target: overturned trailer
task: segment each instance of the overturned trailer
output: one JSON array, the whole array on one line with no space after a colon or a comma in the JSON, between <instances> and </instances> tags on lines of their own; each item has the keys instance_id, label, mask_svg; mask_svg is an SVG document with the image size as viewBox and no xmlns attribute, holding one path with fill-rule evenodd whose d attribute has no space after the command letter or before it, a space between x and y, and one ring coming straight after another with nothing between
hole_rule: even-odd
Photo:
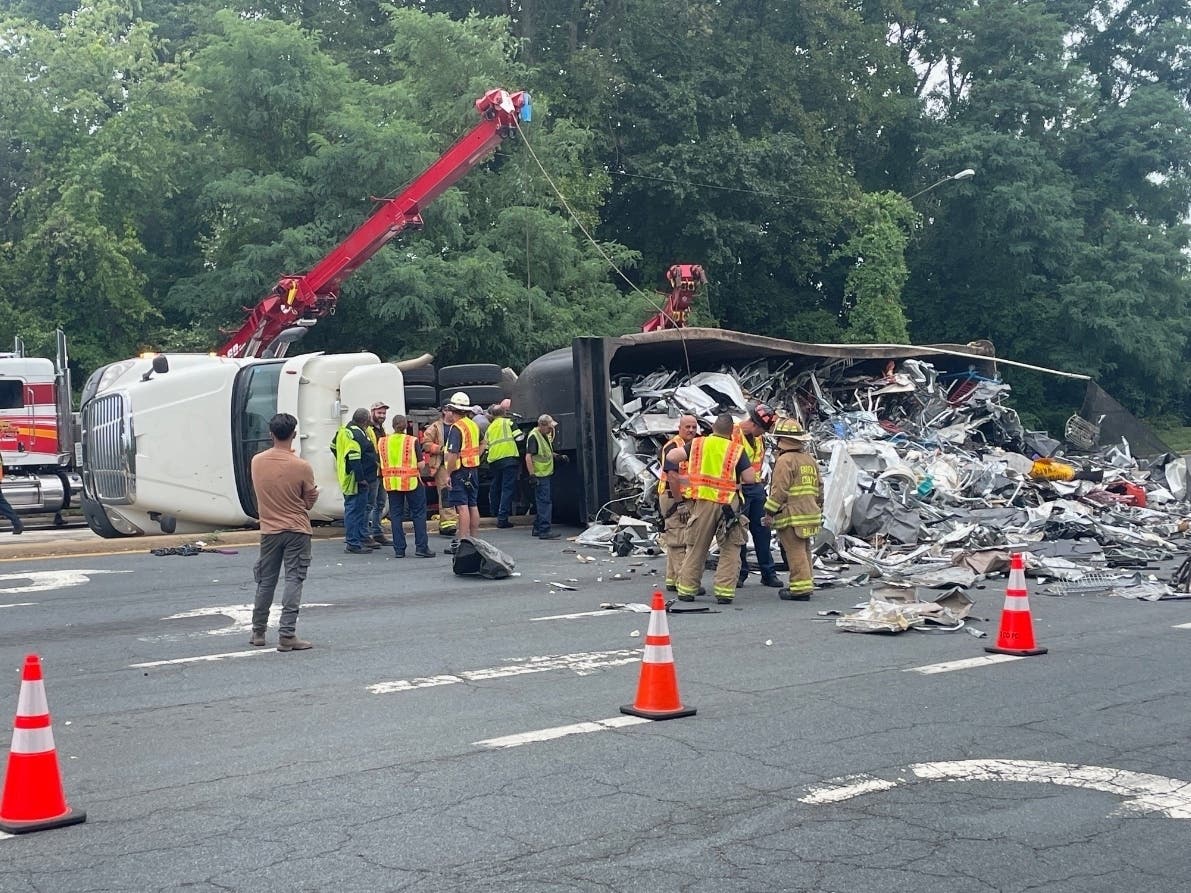
<instances>
[{"instance_id":1,"label":"overturned trailer","mask_svg":"<svg viewBox=\"0 0 1191 893\"><path fill-rule=\"evenodd\" d=\"M897 393L906 368L916 375L947 376L955 398L938 407L943 412L979 388L986 393L982 422L995 428L995 438L1018 441L1029 451L1048 456L1058 444L1040 435L1033 443L1011 409L1000 405L997 396L999 362L1090 382L1088 377L997 359L991 342L926 345L840 345L803 343L716 329L692 328L602 338L586 337L533 361L517 379L513 403L528 419L547 412L559 422L555 448L573 461L556 466L554 490L555 515L562 520L585 522L597 521L605 510L635 512L635 500L648 490L657 470L649 451L662 435L674 432L679 413L701 409L704 420L720 409L742 413L744 398L772 400L779 410L804 417L819 415L821 406L840 403L821 391L820 382L835 376L851 381L889 381L887 386L856 389L856 410L866 410L865 400ZM1076 415L1068 441L1111 442L1121 425L1143 426L1126 413L1097 413L1085 402L1089 422ZM642 415L638 393L653 399L653 414ZM1156 440L1143 446L1157 450L1162 444ZM726 378L715 375L725 369L733 373ZM694 392L692 382L701 382L701 392Z\"/></svg>"}]
</instances>

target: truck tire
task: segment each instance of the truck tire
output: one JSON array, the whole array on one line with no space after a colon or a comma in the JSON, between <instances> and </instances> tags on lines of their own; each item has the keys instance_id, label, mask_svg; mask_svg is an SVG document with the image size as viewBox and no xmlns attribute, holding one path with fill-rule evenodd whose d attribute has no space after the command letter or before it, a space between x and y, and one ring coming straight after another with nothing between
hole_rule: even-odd
<instances>
[{"instance_id":1,"label":"truck tire","mask_svg":"<svg viewBox=\"0 0 1191 893\"><path fill-rule=\"evenodd\" d=\"M407 384L404 388L404 394L406 409L416 408L433 407L437 406L437 392L433 386L421 384L411 385Z\"/></svg>"},{"instance_id":2,"label":"truck tire","mask_svg":"<svg viewBox=\"0 0 1191 893\"><path fill-rule=\"evenodd\" d=\"M80 501L83 515L89 528L100 537L111 539L127 537L129 535L120 532L111 523L101 505L83 495Z\"/></svg>"},{"instance_id":3,"label":"truck tire","mask_svg":"<svg viewBox=\"0 0 1191 893\"><path fill-rule=\"evenodd\" d=\"M505 396L505 390L501 385L486 384L482 385L471 385L461 389L468 397L473 405L477 405L485 408L494 403L502 401ZM444 405L449 402L452 395L458 391L454 388L449 389L443 389L439 391L440 404Z\"/></svg>"},{"instance_id":4,"label":"truck tire","mask_svg":"<svg viewBox=\"0 0 1191 893\"><path fill-rule=\"evenodd\" d=\"M435 385L437 376L436 367L430 363L416 368L407 370L403 372L403 377L405 385Z\"/></svg>"},{"instance_id":5,"label":"truck tire","mask_svg":"<svg viewBox=\"0 0 1191 893\"><path fill-rule=\"evenodd\" d=\"M450 365L438 370L438 385L440 389L456 389L471 385L496 385L502 383L502 368L495 364L481 364Z\"/></svg>"}]
</instances>

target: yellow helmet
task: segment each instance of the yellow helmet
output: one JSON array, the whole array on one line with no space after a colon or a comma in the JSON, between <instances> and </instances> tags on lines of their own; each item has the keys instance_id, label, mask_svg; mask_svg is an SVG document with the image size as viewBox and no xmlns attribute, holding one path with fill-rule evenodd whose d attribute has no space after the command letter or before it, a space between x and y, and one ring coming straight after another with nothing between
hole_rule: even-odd
<instances>
[{"instance_id":1,"label":"yellow helmet","mask_svg":"<svg viewBox=\"0 0 1191 893\"><path fill-rule=\"evenodd\" d=\"M803 428L797 419L790 417L778 419L770 434L775 437L784 437L803 441L807 440L811 437Z\"/></svg>"}]
</instances>

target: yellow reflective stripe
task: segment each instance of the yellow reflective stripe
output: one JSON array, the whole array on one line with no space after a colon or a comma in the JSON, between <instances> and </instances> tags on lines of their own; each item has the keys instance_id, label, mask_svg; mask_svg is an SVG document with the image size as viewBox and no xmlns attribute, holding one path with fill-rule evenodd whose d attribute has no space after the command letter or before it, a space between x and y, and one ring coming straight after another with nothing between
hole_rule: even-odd
<instances>
[{"instance_id":1,"label":"yellow reflective stripe","mask_svg":"<svg viewBox=\"0 0 1191 893\"><path fill-rule=\"evenodd\" d=\"M764 510L771 513L776 513L781 508L781 504L775 501L771 498L768 498L764 504Z\"/></svg>"},{"instance_id":2,"label":"yellow reflective stripe","mask_svg":"<svg viewBox=\"0 0 1191 893\"><path fill-rule=\"evenodd\" d=\"M813 580L792 580L789 582L788 591L798 593L808 592L813 591L814 585Z\"/></svg>"}]
</instances>

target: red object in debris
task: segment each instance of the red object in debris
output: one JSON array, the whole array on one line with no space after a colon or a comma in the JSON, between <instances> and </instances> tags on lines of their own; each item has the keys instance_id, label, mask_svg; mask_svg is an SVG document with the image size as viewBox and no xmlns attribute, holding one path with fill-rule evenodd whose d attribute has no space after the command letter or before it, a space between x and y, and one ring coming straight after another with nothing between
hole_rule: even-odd
<instances>
[{"instance_id":1,"label":"red object in debris","mask_svg":"<svg viewBox=\"0 0 1191 893\"><path fill-rule=\"evenodd\" d=\"M1117 481L1106 487L1109 492L1126 497L1124 501L1128 504L1138 507L1147 507L1147 499L1145 490L1141 487L1126 481Z\"/></svg>"}]
</instances>

